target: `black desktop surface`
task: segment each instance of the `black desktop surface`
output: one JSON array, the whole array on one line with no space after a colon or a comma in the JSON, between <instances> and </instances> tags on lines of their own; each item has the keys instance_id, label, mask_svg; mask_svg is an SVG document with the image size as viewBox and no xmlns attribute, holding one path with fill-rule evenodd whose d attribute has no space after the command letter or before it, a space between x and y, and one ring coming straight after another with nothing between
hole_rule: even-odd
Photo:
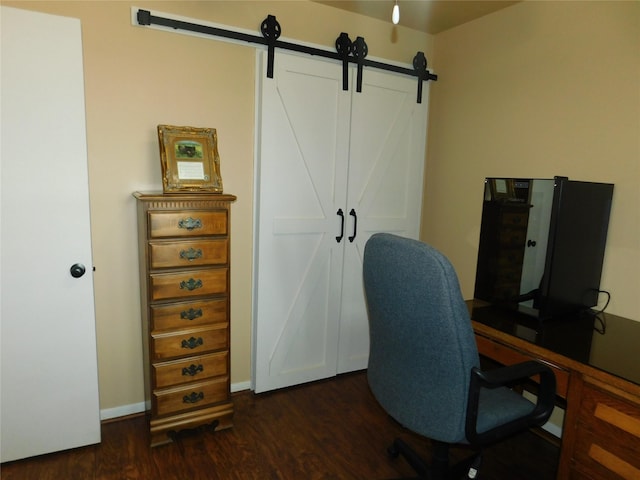
<instances>
[{"instance_id":1,"label":"black desktop surface","mask_svg":"<svg viewBox=\"0 0 640 480\"><path fill-rule=\"evenodd\" d=\"M558 318L542 320L508 308L477 302L470 311L472 320L527 341L576 361L586 364L640 385L640 322L614 315L602 313L597 315L586 313L573 314Z\"/></svg>"}]
</instances>

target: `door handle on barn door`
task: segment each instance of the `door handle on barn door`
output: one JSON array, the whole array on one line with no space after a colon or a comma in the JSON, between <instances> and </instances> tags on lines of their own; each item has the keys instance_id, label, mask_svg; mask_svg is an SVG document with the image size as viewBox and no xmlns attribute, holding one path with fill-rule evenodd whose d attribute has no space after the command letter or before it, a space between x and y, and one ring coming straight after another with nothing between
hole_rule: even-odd
<instances>
[{"instance_id":1,"label":"door handle on barn door","mask_svg":"<svg viewBox=\"0 0 640 480\"><path fill-rule=\"evenodd\" d=\"M339 244L344 236L344 212L340 209L339 208L336 214L341 217L341 226L340 235L335 237L337 242Z\"/></svg>"},{"instance_id":2,"label":"door handle on barn door","mask_svg":"<svg viewBox=\"0 0 640 480\"><path fill-rule=\"evenodd\" d=\"M350 215L354 217L354 224L353 235L348 237L349 241L352 242L353 242L356 237L357 233L357 215L354 209L352 208L348 215Z\"/></svg>"},{"instance_id":3,"label":"door handle on barn door","mask_svg":"<svg viewBox=\"0 0 640 480\"><path fill-rule=\"evenodd\" d=\"M86 269L84 265L79 263L76 263L70 267L70 272L71 276L75 278L79 278L83 276L86 271Z\"/></svg>"}]
</instances>

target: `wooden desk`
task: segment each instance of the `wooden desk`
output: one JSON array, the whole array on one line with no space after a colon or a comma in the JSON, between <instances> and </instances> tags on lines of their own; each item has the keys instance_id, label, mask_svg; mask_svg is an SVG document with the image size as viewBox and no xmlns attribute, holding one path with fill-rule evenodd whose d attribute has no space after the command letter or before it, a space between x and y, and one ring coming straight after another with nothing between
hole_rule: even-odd
<instances>
[{"instance_id":1,"label":"wooden desk","mask_svg":"<svg viewBox=\"0 0 640 480\"><path fill-rule=\"evenodd\" d=\"M592 317L584 317L541 322L518 313L497 309L477 301L468 302L480 354L505 365L536 359L548 364L556 374L558 396L567 401L561 443L561 451L557 480L592 480L613 479L640 480L640 344L640 322L611 315L601 315L606 324L606 331L600 334L602 323Z\"/></svg>"}]
</instances>

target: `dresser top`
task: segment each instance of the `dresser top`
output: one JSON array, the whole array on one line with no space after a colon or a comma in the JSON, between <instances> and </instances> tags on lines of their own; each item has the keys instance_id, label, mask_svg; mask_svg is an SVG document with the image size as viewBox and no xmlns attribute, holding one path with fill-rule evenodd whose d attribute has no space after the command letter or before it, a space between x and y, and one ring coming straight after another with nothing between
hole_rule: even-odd
<instances>
[{"instance_id":1,"label":"dresser top","mask_svg":"<svg viewBox=\"0 0 640 480\"><path fill-rule=\"evenodd\" d=\"M203 192L185 192L177 193L149 192L138 192L133 192L133 196L137 199L143 201L180 201L205 200L209 201L213 200L218 201L226 201L231 202L235 201L237 197L235 195L223 193Z\"/></svg>"}]
</instances>

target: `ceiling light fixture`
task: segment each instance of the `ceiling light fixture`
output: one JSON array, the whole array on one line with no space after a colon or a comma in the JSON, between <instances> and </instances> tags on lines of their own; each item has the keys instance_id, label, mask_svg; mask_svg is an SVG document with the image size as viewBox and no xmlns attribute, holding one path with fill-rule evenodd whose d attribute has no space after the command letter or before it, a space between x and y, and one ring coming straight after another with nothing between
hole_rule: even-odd
<instances>
[{"instance_id":1,"label":"ceiling light fixture","mask_svg":"<svg viewBox=\"0 0 640 480\"><path fill-rule=\"evenodd\" d=\"M394 25L398 25L400 17L400 13L398 4L397 0L396 0L392 11L392 21Z\"/></svg>"}]
</instances>

